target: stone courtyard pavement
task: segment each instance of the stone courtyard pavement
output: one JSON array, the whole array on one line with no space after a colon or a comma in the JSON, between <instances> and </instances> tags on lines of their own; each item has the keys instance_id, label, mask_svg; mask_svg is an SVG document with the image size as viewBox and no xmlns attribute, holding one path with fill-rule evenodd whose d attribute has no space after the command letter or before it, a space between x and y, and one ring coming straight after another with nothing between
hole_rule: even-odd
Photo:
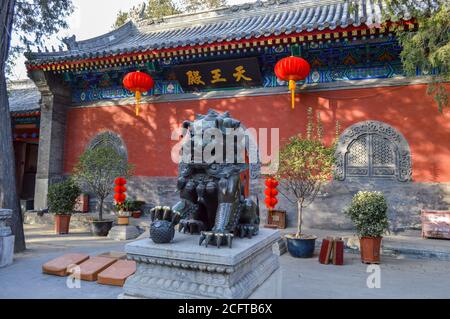
<instances>
[{"instance_id":1,"label":"stone courtyard pavement","mask_svg":"<svg viewBox=\"0 0 450 319\"><path fill-rule=\"evenodd\" d=\"M288 253L280 257L281 268L275 279L263 286L263 290L258 292L258 297L264 297L264 291L274 289L281 292L281 298L288 298L450 298L450 262L433 259L420 259L384 256L380 271L381 288L367 288L367 279L372 273L367 272L367 266L360 263L358 254L346 253L345 266L322 265L318 263L317 258L303 260L291 258ZM41 265L51 259L68 252L82 252L94 255L109 251L123 251L125 242L117 242L104 238L94 238L82 230L73 230L70 235L62 236L55 235L51 226L25 225L28 251L16 255L14 264L0 270L0 298L102 298L116 298L123 290L119 287L105 286L89 282L81 282L81 288L67 288L66 278L45 275L41 273Z\"/></svg>"}]
</instances>

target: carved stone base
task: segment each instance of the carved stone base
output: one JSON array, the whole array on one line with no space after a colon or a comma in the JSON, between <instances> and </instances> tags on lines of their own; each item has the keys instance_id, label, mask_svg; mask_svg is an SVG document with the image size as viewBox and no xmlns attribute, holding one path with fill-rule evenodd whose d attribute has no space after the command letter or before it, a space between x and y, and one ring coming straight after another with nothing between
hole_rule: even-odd
<instances>
[{"instance_id":1,"label":"carved stone base","mask_svg":"<svg viewBox=\"0 0 450 319\"><path fill-rule=\"evenodd\" d=\"M113 239L119 241L134 239L138 237L139 237L140 233L139 229L135 226L127 225L117 225L119 226L115 226L109 231L108 236L108 238Z\"/></svg>"},{"instance_id":2,"label":"carved stone base","mask_svg":"<svg viewBox=\"0 0 450 319\"><path fill-rule=\"evenodd\" d=\"M15 236L13 235L9 235L11 236L0 237L0 268L5 267L13 263L14 249Z\"/></svg>"},{"instance_id":3,"label":"carved stone base","mask_svg":"<svg viewBox=\"0 0 450 319\"><path fill-rule=\"evenodd\" d=\"M260 234L250 239L234 239L232 249L224 247L218 248L211 246L207 248L198 245L199 236L181 234L177 233L172 243L168 244L155 244L150 239L146 239L127 244L125 248L128 258L137 262L137 272L126 280L124 287L124 292L119 298L187 299L204 298L239 299L247 298L273 274L279 267L278 256L273 250L277 251L280 234L278 230L261 229Z\"/></svg>"}]
</instances>

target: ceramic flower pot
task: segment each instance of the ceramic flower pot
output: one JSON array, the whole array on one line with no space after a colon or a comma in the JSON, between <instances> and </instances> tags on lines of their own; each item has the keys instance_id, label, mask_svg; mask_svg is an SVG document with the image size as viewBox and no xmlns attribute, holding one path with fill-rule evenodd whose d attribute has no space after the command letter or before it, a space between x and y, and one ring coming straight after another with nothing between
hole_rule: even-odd
<instances>
[{"instance_id":1,"label":"ceramic flower pot","mask_svg":"<svg viewBox=\"0 0 450 319\"><path fill-rule=\"evenodd\" d=\"M135 218L140 218L142 214L142 212L140 211L133 211L131 214L132 217Z\"/></svg>"},{"instance_id":2,"label":"ceramic flower pot","mask_svg":"<svg viewBox=\"0 0 450 319\"><path fill-rule=\"evenodd\" d=\"M117 224L120 225L128 225L129 223L129 217L127 216L118 216L117 220Z\"/></svg>"},{"instance_id":3,"label":"ceramic flower pot","mask_svg":"<svg viewBox=\"0 0 450 319\"><path fill-rule=\"evenodd\" d=\"M55 232L58 234L68 234L69 232L70 221L71 215L69 214L56 214L55 217Z\"/></svg>"},{"instance_id":4,"label":"ceramic flower pot","mask_svg":"<svg viewBox=\"0 0 450 319\"><path fill-rule=\"evenodd\" d=\"M309 236L304 238L296 238L293 236L286 236L287 242L287 247L289 252L293 257L300 258L309 258L313 257L315 248L315 242L317 237L313 236Z\"/></svg>"},{"instance_id":5,"label":"ceramic flower pot","mask_svg":"<svg viewBox=\"0 0 450 319\"><path fill-rule=\"evenodd\" d=\"M102 237L106 237L112 227L113 221L91 221L90 223L91 231L94 236Z\"/></svg>"},{"instance_id":6,"label":"ceramic flower pot","mask_svg":"<svg viewBox=\"0 0 450 319\"><path fill-rule=\"evenodd\" d=\"M382 237L364 237L360 238L360 245L361 259L363 263L370 264L379 264L380 262L380 256Z\"/></svg>"}]
</instances>

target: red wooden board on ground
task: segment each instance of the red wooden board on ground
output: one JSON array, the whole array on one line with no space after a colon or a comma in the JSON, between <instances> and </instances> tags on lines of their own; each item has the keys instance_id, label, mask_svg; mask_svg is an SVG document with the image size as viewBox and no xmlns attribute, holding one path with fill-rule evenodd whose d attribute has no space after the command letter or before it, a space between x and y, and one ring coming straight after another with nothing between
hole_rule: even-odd
<instances>
[{"instance_id":1,"label":"red wooden board on ground","mask_svg":"<svg viewBox=\"0 0 450 319\"><path fill-rule=\"evenodd\" d=\"M333 254L333 264L336 265L343 265L344 263L344 243L342 240L338 239L334 241Z\"/></svg>"},{"instance_id":2,"label":"red wooden board on ground","mask_svg":"<svg viewBox=\"0 0 450 319\"><path fill-rule=\"evenodd\" d=\"M98 274L116 262L117 262L117 258L102 257L93 257L84 262L79 265L80 269L80 279L87 281L96 281Z\"/></svg>"},{"instance_id":3,"label":"red wooden board on ground","mask_svg":"<svg viewBox=\"0 0 450 319\"><path fill-rule=\"evenodd\" d=\"M98 275L98 283L100 284L118 286L123 286L127 278L134 274L136 271L136 261L120 260L115 263L100 273Z\"/></svg>"},{"instance_id":4,"label":"red wooden board on ground","mask_svg":"<svg viewBox=\"0 0 450 319\"><path fill-rule=\"evenodd\" d=\"M42 271L47 274L59 276L67 276L68 274L67 269L71 266L80 264L84 262L89 259L89 256L85 254L75 253L69 253L71 254L66 254L50 261L46 263L42 266Z\"/></svg>"}]
</instances>

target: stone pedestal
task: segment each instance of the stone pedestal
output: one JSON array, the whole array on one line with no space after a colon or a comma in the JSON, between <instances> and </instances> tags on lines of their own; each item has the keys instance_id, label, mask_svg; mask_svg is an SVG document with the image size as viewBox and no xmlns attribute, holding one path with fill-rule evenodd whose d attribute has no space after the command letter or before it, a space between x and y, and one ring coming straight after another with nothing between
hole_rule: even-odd
<instances>
[{"instance_id":1,"label":"stone pedestal","mask_svg":"<svg viewBox=\"0 0 450 319\"><path fill-rule=\"evenodd\" d=\"M119 225L115 226L110 230L108 234L108 238L120 241L124 240L128 240L137 238L140 234L140 233L139 229L135 226L129 225Z\"/></svg>"},{"instance_id":2,"label":"stone pedestal","mask_svg":"<svg viewBox=\"0 0 450 319\"><path fill-rule=\"evenodd\" d=\"M260 286L279 268L278 245L280 234L278 230L261 229L260 234L250 239L234 239L232 249L225 247L217 248L213 246L206 247L198 245L199 236L190 235L177 233L172 243L168 244L155 244L149 238L126 244L125 249L128 258L137 262L137 272L125 281L124 292L119 298L151 298L184 299L207 298L233 299L248 298Z\"/></svg>"},{"instance_id":3,"label":"stone pedestal","mask_svg":"<svg viewBox=\"0 0 450 319\"><path fill-rule=\"evenodd\" d=\"M6 223L11 219L12 215L12 210L6 209L0 209L0 268L10 265L13 261L14 251L14 242L15 238L12 234L11 229Z\"/></svg>"}]
</instances>

